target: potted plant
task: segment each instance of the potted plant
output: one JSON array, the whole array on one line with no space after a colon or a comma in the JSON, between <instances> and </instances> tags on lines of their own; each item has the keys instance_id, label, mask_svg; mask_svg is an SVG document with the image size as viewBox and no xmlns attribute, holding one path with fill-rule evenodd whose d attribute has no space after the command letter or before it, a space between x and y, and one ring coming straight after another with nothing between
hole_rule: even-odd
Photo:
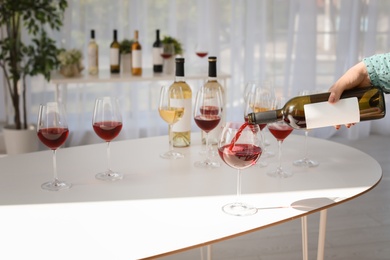
<instances>
[{"instance_id":1,"label":"potted plant","mask_svg":"<svg viewBox=\"0 0 390 260\"><path fill-rule=\"evenodd\" d=\"M57 57L60 67L60 73L66 77L71 77L78 76L80 73L84 68L82 64L82 60L83 56L80 50L76 49L67 50L63 49L61 49Z\"/></svg>"},{"instance_id":2,"label":"potted plant","mask_svg":"<svg viewBox=\"0 0 390 260\"><path fill-rule=\"evenodd\" d=\"M133 40L125 39L120 42L120 48L121 62L122 72L126 72L130 73L131 71L131 47L133 43Z\"/></svg>"},{"instance_id":3,"label":"potted plant","mask_svg":"<svg viewBox=\"0 0 390 260\"><path fill-rule=\"evenodd\" d=\"M49 37L45 29L59 30L62 25L63 14L67 6L67 0L2 0L0 7L0 66L3 72L6 90L10 95L11 102L14 110L12 128L19 130L28 129L26 98L26 76L42 75L49 81L51 71L57 67L58 63L57 57L58 51L54 40ZM27 43L26 39L22 38L22 30L27 32L27 36L31 39ZM5 139L8 153L7 137L5 135Z\"/></svg>"},{"instance_id":4,"label":"potted plant","mask_svg":"<svg viewBox=\"0 0 390 260\"><path fill-rule=\"evenodd\" d=\"M162 44L164 45L167 44L171 44L173 45L174 53L175 55L169 58L165 59L164 60L163 69L165 74L173 74L175 65L175 56L179 55L183 55L183 50L182 45L180 41L170 36L164 36L162 40Z\"/></svg>"}]
</instances>

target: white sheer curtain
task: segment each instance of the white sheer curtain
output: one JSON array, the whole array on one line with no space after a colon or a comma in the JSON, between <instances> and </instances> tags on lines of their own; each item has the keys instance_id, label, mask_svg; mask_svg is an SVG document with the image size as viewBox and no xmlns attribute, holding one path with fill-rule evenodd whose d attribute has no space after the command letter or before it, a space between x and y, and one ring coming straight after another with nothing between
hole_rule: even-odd
<instances>
[{"instance_id":1,"label":"white sheer curtain","mask_svg":"<svg viewBox=\"0 0 390 260\"><path fill-rule=\"evenodd\" d=\"M227 85L227 120L242 120L243 108L242 95L245 82L250 80L268 78L273 80L277 91L289 96L297 95L300 90L320 90L325 91L350 67L366 56L389 51L389 20L390 2L385 0L256 0L163 0L159 1L149 0L83 0L69 0L69 5L61 32L54 34L59 46L67 48L81 48L85 54L91 28L95 30L99 49L100 69L108 69L108 55L113 29L118 29L119 39L132 38L135 29L140 30L140 40L143 47L143 66L150 69L152 65L151 51L156 29L160 29L162 36L169 35L178 38L184 46L187 70L200 62L195 53L195 45L199 38L206 38L210 44L208 54L218 56L218 69L232 75ZM165 134L168 126L158 117L156 105L158 98L159 85L171 82L153 83L103 84L69 85L65 93L70 127L72 134L67 145L78 145L101 141L92 133L91 120L94 98L104 94L118 95L123 106L124 127L120 138L124 139ZM38 104L54 99L54 87L50 84L44 83L41 78L33 78L29 89L30 121L35 122ZM348 130L344 129L336 132L349 138L357 138L371 133L390 134L390 116L384 119L361 123ZM333 127L313 131L314 135L326 138L336 133ZM5 106L1 105L0 121L6 120ZM194 93L201 82L189 81ZM0 99L3 104L4 92L0 90ZM202 59L203 66L207 68L207 61Z\"/></svg>"}]
</instances>

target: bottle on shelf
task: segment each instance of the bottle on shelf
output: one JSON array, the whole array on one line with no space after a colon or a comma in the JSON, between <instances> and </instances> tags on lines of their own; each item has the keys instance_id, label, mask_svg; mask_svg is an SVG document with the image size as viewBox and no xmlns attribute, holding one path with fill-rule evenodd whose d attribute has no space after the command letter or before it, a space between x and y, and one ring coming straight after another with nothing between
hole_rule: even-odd
<instances>
[{"instance_id":1,"label":"bottle on shelf","mask_svg":"<svg viewBox=\"0 0 390 260\"><path fill-rule=\"evenodd\" d=\"M113 33L113 41L110 46L110 72L113 73L120 73L120 45L118 41L117 40L117 30L114 30Z\"/></svg>"},{"instance_id":2,"label":"bottle on shelf","mask_svg":"<svg viewBox=\"0 0 390 260\"><path fill-rule=\"evenodd\" d=\"M98 74L98 45L95 40L95 31L93 30L91 30L91 37L90 41L88 45L88 71L90 75L94 75Z\"/></svg>"},{"instance_id":3,"label":"bottle on shelf","mask_svg":"<svg viewBox=\"0 0 390 260\"><path fill-rule=\"evenodd\" d=\"M181 88L183 93L184 99L181 100L171 99L171 104L177 103L179 107L184 107L184 114L181 120L174 124L172 128L172 133L168 133L173 135L172 141L174 147L186 147L190 145L191 141L191 131L192 109L192 91L189 85L185 81L185 77L184 68L185 58L176 58L175 60L176 64L175 81L170 87L170 89Z\"/></svg>"},{"instance_id":4,"label":"bottle on shelf","mask_svg":"<svg viewBox=\"0 0 390 260\"><path fill-rule=\"evenodd\" d=\"M134 41L132 45L132 75L142 75L142 47L140 43L139 42L139 34L138 30L135 30L134 35Z\"/></svg>"},{"instance_id":5,"label":"bottle on shelf","mask_svg":"<svg viewBox=\"0 0 390 260\"><path fill-rule=\"evenodd\" d=\"M209 66L208 69L208 79L204 86L202 87L207 88L214 90L219 90L222 94L222 104L225 104L226 101L225 98L224 90L222 86L217 80L217 57L213 56L209 56L208 59ZM221 119L218 125L218 126L208 133L209 143L210 144L217 144L219 139L220 134L222 130L222 126L224 125L225 121L225 116L226 112L223 108ZM202 141L205 145L206 141L205 139L206 135L204 131L201 132Z\"/></svg>"},{"instance_id":6,"label":"bottle on shelf","mask_svg":"<svg viewBox=\"0 0 390 260\"><path fill-rule=\"evenodd\" d=\"M381 89L375 86L356 88L350 90L344 91L339 101L334 104L330 104L328 100L330 92L295 97L286 102L283 108L269 111L248 114L246 120L252 124L263 124L283 120L292 127L296 129L308 129L327 126L340 125L383 118L385 115L385 102L383 93Z\"/></svg>"},{"instance_id":7,"label":"bottle on shelf","mask_svg":"<svg viewBox=\"0 0 390 260\"><path fill-rule=\"evenodd\" d=\"M163 71L163 59L161 55L162 51L162 43L160 39L160 32L157 28L156 33L156 39L154 43L153 44L153 54L152 52L153 58L153 72L158 73L162 73Z\"/></svg>"}]
</instances>

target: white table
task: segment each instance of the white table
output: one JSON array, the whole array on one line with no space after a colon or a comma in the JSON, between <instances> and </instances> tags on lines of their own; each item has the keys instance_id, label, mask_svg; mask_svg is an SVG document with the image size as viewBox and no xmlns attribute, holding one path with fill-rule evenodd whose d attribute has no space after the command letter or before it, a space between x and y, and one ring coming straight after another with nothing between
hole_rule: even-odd
<instances>
[{"instance_id":1,"label":"white table","mask_svg":"<svg viewBox=\"0 0 390 260\"><path fill-rule=\"evenodd\" d=\"M200 158L200 133L194 133L192 147L181 149L186 155L185 159L173 161L160 159L158 154L169 148L167 136L115 142L111 145L112 167L126 175L123 181L110 183L94 180L94 174L106 168L106 144L100 144L61 149L57 152L59 177L74 184L70 191L50 192L39 189L42 183L52 178L51 151L46 151L0 158L0 259L75 259L111 259L133 259L152 258L210 244L241 235L294 219L302 218L304 258L307 239L305 235L306 216L314 212L321 211L320 240L325 238L326 209L356 197L370 190L380 181L382 174L381 167L373 158L359 150L325 140L309 138L310 145L318 149L311 149L311 155L321 161L319 168L303 169L291 167L296 175L287 179L274 179L265 175L266 168L251 168L244 171L242 182L243 199L260 209L257 214L249 217L233 217L222 212L221 207L235 199L236 185L236 171L223 164L220 169L204 170L193 167L193 163ZM303 137L291 134L284 143L284 160L288 167L299 155L296 150L303 142ZM319 242L319 260L323 255L323 241Z\"/></svg>"}]
</instances>

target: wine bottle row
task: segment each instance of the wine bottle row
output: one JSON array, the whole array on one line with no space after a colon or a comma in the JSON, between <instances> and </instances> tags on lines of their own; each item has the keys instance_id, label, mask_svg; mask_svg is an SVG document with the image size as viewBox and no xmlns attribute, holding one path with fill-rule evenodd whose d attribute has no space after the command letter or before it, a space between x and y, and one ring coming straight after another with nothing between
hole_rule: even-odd
<instances>
[{"instance_id":1,"label":"wine bottle row","mask_svg":"<svg viewBox=\"0 0 390 260\"><path fill-rule=\"evenodd\" d=\"M120 43L118 40L118 34L117 30L113 30L113 39L109 47L109 51L110 73L120 73L122 68L126 70L123 72L130 72L136 76L142 75L142 46L139 40L139 30L134 30L134 39L130 40L124 40ZM99 47L95 38L95 30L91 30L90 39L87 52L88 62L88 73L95 76L99 70ZM153 44L152 54L153 64L153 72L158 73L163 73L163 51L162 42L160 38L160 30L156 29L156 38ZM128 62L130 65L125 67L124 63L128 61L121 61L121 59L127 59L127 57L120 54L132 53L128 56L130 60ZM131 67L131 69L127 69L127 67Z\"/></svg>"}]
</instances>

